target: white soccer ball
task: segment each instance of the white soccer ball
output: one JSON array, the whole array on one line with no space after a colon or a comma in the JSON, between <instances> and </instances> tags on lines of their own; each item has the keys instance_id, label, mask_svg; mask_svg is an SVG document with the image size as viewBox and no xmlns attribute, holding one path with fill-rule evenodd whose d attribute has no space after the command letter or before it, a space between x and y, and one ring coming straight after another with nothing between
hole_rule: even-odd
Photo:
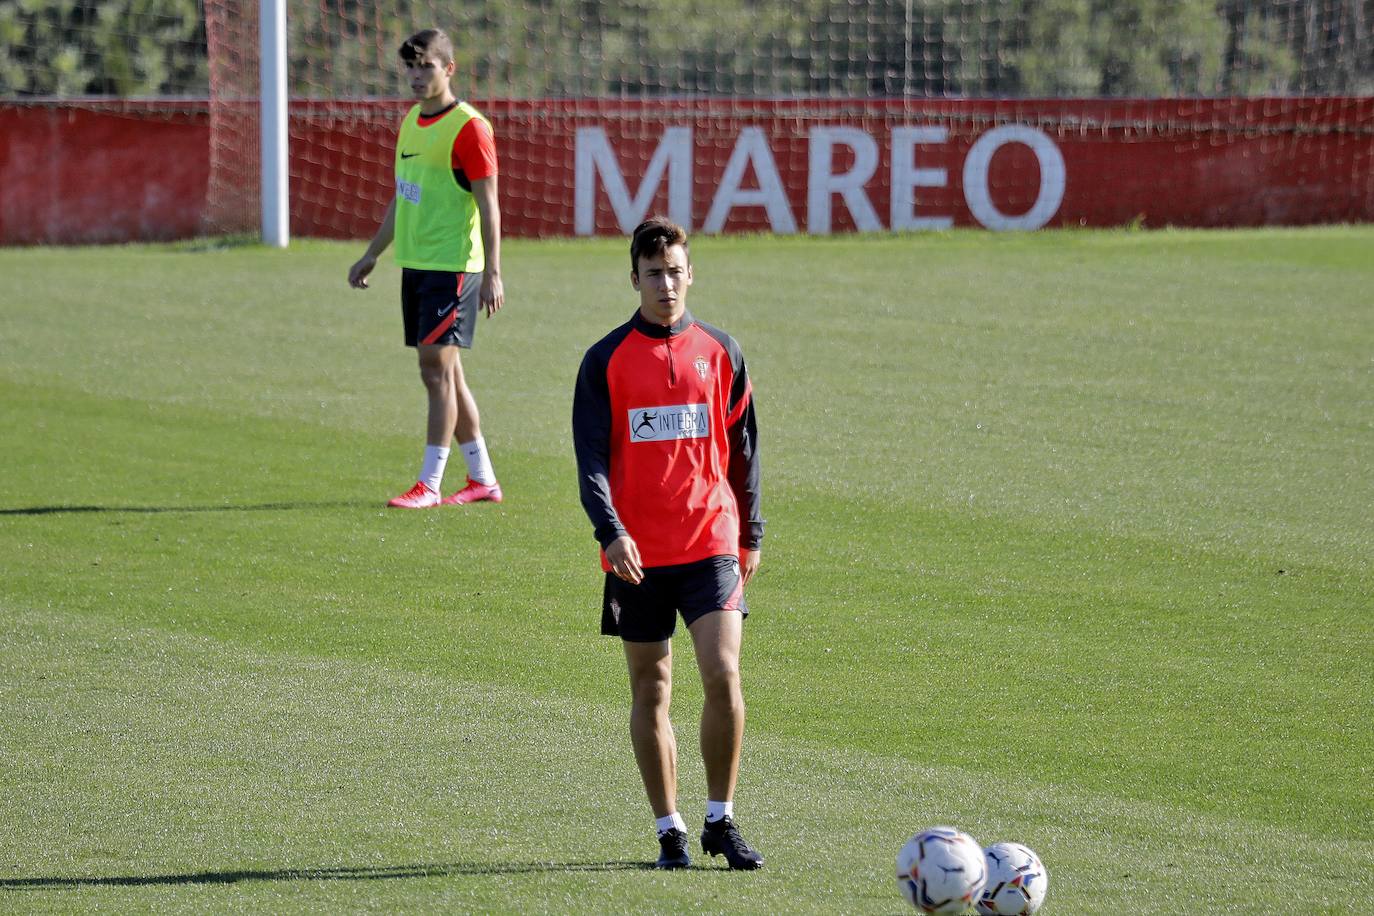
<instances>
[{"instance_id":1,"label":"white soccer ball","mask_svg":"<svg viewBox=\"0 0 1374 916\"><path fill-rule=\"evenodd\" d=\"M916 834L902 848L897 857L897 883L902 894L918 911L930 914L955 914L968 912L984 888L987 875L983 850L970 835L951 827L934 827Z\"/></svg>"},{"instance_id":2,"label":"white soccer ball","mask_svg":"<svg viewBox=\"0 0 1374 916\"><path fill-rule=\"evenodd\" d=\"M1034 851L1019 843L1003 842L992 845L984 851L988 876L986 886L977 901L977 912L986 916L1028 916L1037 912L1045 899L1048 883L1048 871Z\"/></svg>"}]
</instances>

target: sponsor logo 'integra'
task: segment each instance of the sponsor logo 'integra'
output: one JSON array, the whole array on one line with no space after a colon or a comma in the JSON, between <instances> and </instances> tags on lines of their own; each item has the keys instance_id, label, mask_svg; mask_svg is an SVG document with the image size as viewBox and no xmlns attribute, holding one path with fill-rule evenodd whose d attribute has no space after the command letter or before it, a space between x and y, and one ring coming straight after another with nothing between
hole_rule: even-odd
<instances>
[{"instance_id":1,"label":"sponsor logo 'integra'","mask_svg":"<svg viewBox=\"0 0 1374 916\"><path fill-rule=\"evenodd\" d=\"M628 411L630 442L651 442L710 437L710 420L706 403L632 408Z\"/></svg>"}]
</instances>

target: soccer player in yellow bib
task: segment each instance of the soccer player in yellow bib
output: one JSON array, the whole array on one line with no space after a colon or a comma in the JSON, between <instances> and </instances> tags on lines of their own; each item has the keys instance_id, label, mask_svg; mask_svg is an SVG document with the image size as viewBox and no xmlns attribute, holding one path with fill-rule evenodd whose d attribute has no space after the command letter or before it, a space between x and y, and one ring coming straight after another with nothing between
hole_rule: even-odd
<instances>
[{"instance_id":1,"label":"soccer player in yellow bib","mask_svg":"<svg viewBox=\"0 0 1374 916\"><path fill-rule=\"evenodd\" d=\"M500 269L500 221L495 144L490 124L478 110L455 97L450 82L455 69L452 41L441 30L425 29L406 40L398 50L416 103L400 126L395 159L395 195L365 254L349 269L349 284L363 290L380 254L395 240L395 260L402 269L402 303L406 345L417 348L421 379L428 393L427 439L420 475L413 487L387 503L390 507L416 509L483 501L500 502L503 498L481 433L478 409L465 377L458 349L471 347L478 308L490 316L503 307L504 295ZM444 497L441 488L452 440L456 440L467 464L467 485Z\"/></svg>"}]
</instances>

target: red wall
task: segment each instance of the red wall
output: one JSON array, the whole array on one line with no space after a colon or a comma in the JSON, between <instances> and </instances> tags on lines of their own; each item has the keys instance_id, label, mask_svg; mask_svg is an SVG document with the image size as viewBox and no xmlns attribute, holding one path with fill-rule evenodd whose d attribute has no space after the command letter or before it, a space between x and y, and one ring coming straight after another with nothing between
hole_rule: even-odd
<instances>
[{"instance_id":1,"label":"red wall","mask_svg":"<svg viewBox=\"0 0 1374 916\"><path fill-rule=\"evenodd\" d=\"M207 104L110 102L106 103L0 104L0 244L97 243L171 239L192 236L201 231L209 172Z\"/></svg>"},{"instance_id":2,"label":"red wall","mask_svg":"<svg viewBox=\"0 0 1374 916\"><path fill-rule=\"evenodd\" d=\"M646 102L570 100L478 101L495 125L502 165L501 185L505 231L512 236L574 235L577 130L601 129L632 198L667 128L690 129L690 165L690 222L699 232L721 189L725 169L745 129L762 131L767 162L751 159L739 188L745 202L728 209L720 231L777 231L763 207L746 199L759 185L758 165L772 166L782 184L782 205L802 233L808 229L811 131L825 127L858 129L877 153L870 179L862 190L880 229L890 228L898 207L890 202L893 130L938 127L943 139L916 147L914 166L944 176L934 186L917 188L908 214L964 226L983 226L963 179L971 148L996 128L1023 124L1054 149L1064 165L1058 203L1043 226L1111 226L1142 219L1146 225L1245 226L1374 221L1374 98L1311 99L870 101L864 100L717 100ZM254 176L228 181L208 223L209 123L206 102L0 104L0 244L102 242L183 237L226 226L226 212L250 229L257 218L251 190L239 201L223 199ZM292 103L292 230L295 234L358 238L371 235L390 195L394 131L406 102ZM1047 179L1030 147L1014 141L1000 147L983 170L989 204L1006 215L1026 214ZM591 224L599 234L622 233L600 174L593 174ZM856 219L839 194L831 194L831 231L852 231ZM855 165L852 150L838 144L830 169L837 174ZM666 174L646 206L651 212L668 210ZM256 161L256 142L241 157L249 166Z\"/></svg>"}]
</instances>

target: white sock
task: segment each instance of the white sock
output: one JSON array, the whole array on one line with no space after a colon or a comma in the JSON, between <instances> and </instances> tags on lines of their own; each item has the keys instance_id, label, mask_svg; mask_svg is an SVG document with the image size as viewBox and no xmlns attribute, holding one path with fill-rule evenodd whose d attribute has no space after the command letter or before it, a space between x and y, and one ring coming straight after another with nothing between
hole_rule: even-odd
<instances>
[{"instance_id":1,"label":"white sock","mask_svg":"<svg viewBox=\"0 0 1374 916\"><path fill-rule=\"evenodd\" d=\"M435 492L439 492L450 451L448 447L426 445L421 473L418 479Z\"/></svg>"},{"instance_id":2,"label":"white sock","mask_svg":"<svg viewBox=\"0 0 1374 916\"><path fill-rule=\"evenodd\" d=\"M661 836L670 830L676 829L686 833L686 826L685 822L679 813L675 811L667 816L656 818L655 822L658 835Z\"/></svg>"},{"instance_id":3,"label":"white sock","mask_svg":"<svg viewBox=\"0 0 1374 916\"><path fill-rule=\"evenodd\" d=\"M490 485L497 482L486 447L485 440L481 435L471 442L460 444L468 469L468 476L473 480L479 483Z\"/></svg>"},{"instance_id":4,"label":"white sock","mask_svg":"<svg viewBox=\"0 0 1374 916\"><path fill-rule=\"evenodd\" d=\"M733 801L718 801L708 800L706 819L707 822L715 822L727 817L733 817Z\"/></svg>"}]
</instances>

